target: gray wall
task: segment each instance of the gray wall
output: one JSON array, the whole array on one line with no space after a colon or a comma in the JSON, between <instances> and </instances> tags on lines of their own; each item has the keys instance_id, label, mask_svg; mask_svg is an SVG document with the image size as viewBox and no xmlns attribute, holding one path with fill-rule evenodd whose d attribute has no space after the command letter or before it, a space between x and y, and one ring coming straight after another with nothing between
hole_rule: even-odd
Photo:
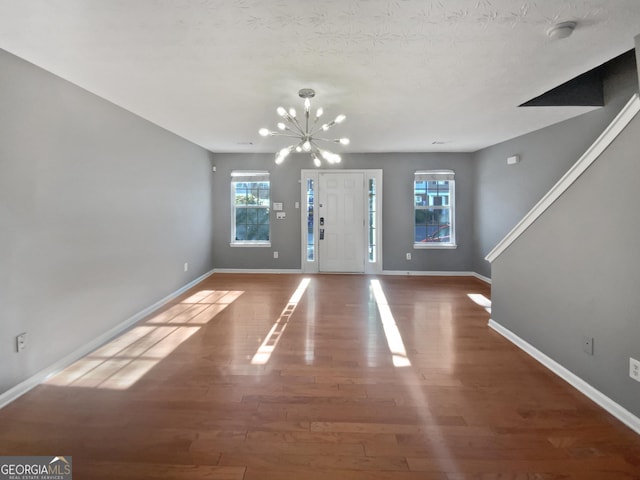
<instances>
[{"instance_id":1,"label":"gray wall","mask_svg":"<svg viewBox=\"0 0 640 480\"><path fill-rule=\"evenodd\" d=\"M638 89L637 72L633 53L610 65L606 73L604 85L605 107L566 121L479 151L474 154L475 177L474 188L474 238L472 270L485 276L491 277L491 265L483 259L494 247L550 189L582 155L598 137L631 97ZM509 167L506 162L507 157L516 154L520 155L521 163Z\"/></svg>"},{"instance_id":2,"label":"gray wall","mask_svg":"<svg viewBox=\"0 0 640 480\"><path fill-rule=\"evenodd\" d=\"M638 222L640 163L637 158L640 147L640 116L637 116L605 152L533 225L493 262L492 293L494 319L637 416L640 416L640 384L629 378L629 356L640 360L640 297L637 292L640 281L640 226ZM594 337L594 355L590 356L582 351L582 336Z\"/></svg>"},{"instance_id":3,"label":"gray wall","mask_svg":"<svg viewBox=\"0 0 640 480\"><path fill-rule=\"evenodd\" d=\"M67 82L0 50L0 393L12 387L213 268L211 244L213 221L211 205L212 179L208 152ZM15 335L28 332L28 348L20 354L15 352ZM183 263L188 261L191 269L184 274Z\"/></svg>"},{"instance_id":4,"label":"gray wall","mask_svg":"<svg viewBox=\"0 0 640 480\"><path fill-rule=\"evenodd\" d=\"M402 153L381 154L344 154L340 169L383 169L383 266L384 270L419 271L470 271L472 267L472 217L473 167L470 154ZM260 269L301 269L301 252L300 211L294 208L295 201L300 201L300 186L301 170L315 168L307 155L289 156L281 167L274 164L274 154L214 154L214 163L217 169L214 182L214 209L216 221L216 234L214 240L214 262L217 268ZM288 217L284 220L272 220L272 248L241 248L229 246L231 221L230 206L230 172L235 169L258 169L270 171L272 184L272 201L283 202ZM456 172L457 250L413 250L413 173L421 169L451 169ZM405 260L406 252L412 252L412 261ZM279 259L273 259L273 251L278 251Z\"/></svg>"}]
</instances>

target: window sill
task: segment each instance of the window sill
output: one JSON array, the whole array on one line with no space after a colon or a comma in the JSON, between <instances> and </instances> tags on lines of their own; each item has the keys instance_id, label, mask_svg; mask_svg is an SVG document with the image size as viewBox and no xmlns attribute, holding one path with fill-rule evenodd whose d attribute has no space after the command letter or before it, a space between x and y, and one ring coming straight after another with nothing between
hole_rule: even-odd
<instances>
[{"instance_id":1,"label":"window sill","mask_svg":"<svg viewBox=\"0 0 640 480\"><path fill-rule=\"evenodd\" d=\"M249 241L244 241L246 242L232 242L230 243L230 247L271 247L271 242L263 242L257 241L253 242Z\"/></svg>"},{"instance_id":2,"label":"window sill","mask_svg":"<svg viewBox=\"0 0 640 480\"><path fill-rule=\"evenodd\" d=\"M414 243L413 248L416 249L457 249L457 245L455 244L448 244L444 243L442 244L433 242L435 243L423 242L425 243Z\"/></svg>"}]
</instances>

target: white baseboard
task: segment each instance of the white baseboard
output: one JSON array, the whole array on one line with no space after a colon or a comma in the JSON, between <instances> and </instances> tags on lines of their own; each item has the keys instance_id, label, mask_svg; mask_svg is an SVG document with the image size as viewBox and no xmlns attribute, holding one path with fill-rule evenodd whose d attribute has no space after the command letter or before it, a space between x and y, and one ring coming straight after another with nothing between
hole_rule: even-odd
<instances>
[{"instance_id":1,"label":"white baseboard","mask_svg":"<svg viewBox=\"0 0 640 480\"><path fill-rule=\"evenodd\" d=\"M383 270L380 275L401 276L440 276L463 277L474 277L491 285L491 279L475 272L467 271L412 271L390 270ZM298 274L305 273L300 269L243 269L219 268L214 270L214 273L249 274ZM366 273L361 274L366 276Z\"/></svg>"},{"instance_id":2,"label":"white baseboard","mask_svg":"<svg viewBox=\"0 0 640 480\"><path fill-rule=\"evenodd\" d=\"M472 272L472 275L476 278L488 284L491 284L492 282L491 278L484 276L475 272Z\"/></svg>"},{"instance_id":3,"label":"white baseboard","mask_svg":"<svg viewBox=\"0 0 640 480\"><path fill-rule=\"evenodd\" d=\"M549 357L515 334L490 318L489 323L489 327L496 331L542 364L615 417L637 433L640 434L640 419L620 405L589 384L554 360Z\"/></svg>"},{"instance_id":4,"label":"white baseboard","mask_svg":"<svg viewBox=\"0 0 640 480\"><path fill-rule=\"evenodd\" d=\"M179 296L214 273L214 269L202 275L174 292L115 326L93 340L67 355L53 364L18 384L0 395L0 409L8 404L37 386L50 377L54 375L81 358L103 345L141 320Z\"/></svg>"},{"instance_id":5,"label":"white baseboard","mask_svg":"<svg viewBox=\"0 0 640 480\"><path fill-rule=\"evenodd\" d=\"M437 276L460 277L474 277L489 283L492 281L488 278L480 275L475 272L467 271L413 271L391 270L384 270L381 275L402 276Z\"/></svg>"},{"instance_id":6,"label":"white baseboard","mask_svg":"<svg viewBox=\"0 0 640 480\"><path fill-rule=\"evenodd\" d=\"M298 274L302 273L302 269L242 269L222 268L218 268L213 271L215 273L252 274Z\"/></svg>"}]
</instances>

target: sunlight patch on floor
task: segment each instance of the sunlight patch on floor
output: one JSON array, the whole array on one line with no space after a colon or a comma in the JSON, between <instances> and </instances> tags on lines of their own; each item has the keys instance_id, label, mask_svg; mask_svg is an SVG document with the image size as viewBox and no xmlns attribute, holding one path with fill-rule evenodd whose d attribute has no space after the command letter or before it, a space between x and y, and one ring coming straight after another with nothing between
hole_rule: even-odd
<instances>
[{"instance_id":1,"label":"sunlight patch on floor","mask_svg":"<svg viewBox=\"0 0 640 480\"><path fill-rule=\"evenodd\" d=\"M373 279L370 283L378 309L389 349L392 355L393 365L397 367L406 367L411 366L403 340L388 303L379 280Z\"/></svg>"},{"instance_id":2,"label":"sunlight patch on floor","mask_svg":"<svg viewBox=\"0 0 640 480\"><path fill-rule=\"evenodd\" d=\"M272 327L264 340L252 358L251 364L256 365L265 365L270 359L287 326L290 319L296 308L310 281L310 278L303 278L280 315Z\"/></svg>"},{"instance_id":3,"label":"sunlight patch on floor","mask_svg":"<svg viewBox=\"0 0 640 480\"><path fill-rule=\"evenodd\" d=\"M131 387L163 359L169 355L244 293L243 291L224 291L202 290L197 293L151 318L119 336L73 364L55 376L47 380L46 384L50 385L123 390Z\"/></svg>"},{"instance_id":4,"label":"sunlight patch on floor","mask_svg":"<svg viewBox=\"0 0 640 480\"><path fill-rule=\"evenodd\" d=\"M482 307L489 313L491 313L491 309L492 303L490 299L489 299L485 296L481 294L471 293L467 294L467 295L473 302Z\"/></svg>"}]
</instances>

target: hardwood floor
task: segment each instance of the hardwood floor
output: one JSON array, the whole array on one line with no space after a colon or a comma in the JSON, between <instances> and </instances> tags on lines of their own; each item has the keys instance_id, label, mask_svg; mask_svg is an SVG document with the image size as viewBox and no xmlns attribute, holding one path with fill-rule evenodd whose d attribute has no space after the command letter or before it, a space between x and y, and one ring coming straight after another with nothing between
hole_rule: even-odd
<instances>
[{"instance_id":1,"label":"hardwood floor","mask_svg":"<svg viewBox=\"0 0 640 480\"><path fill-rule=\"evenodd\" d=\"M87 479L362 480L563 479L598 480L640 479L640 437L486 326L489 314L481 304L490 287L474 278L430 277L373 277L353 275L248 275L215 274L183 297L0 411L0 455L72 455L75 480Z\"/></svg>"}]
</instances>

